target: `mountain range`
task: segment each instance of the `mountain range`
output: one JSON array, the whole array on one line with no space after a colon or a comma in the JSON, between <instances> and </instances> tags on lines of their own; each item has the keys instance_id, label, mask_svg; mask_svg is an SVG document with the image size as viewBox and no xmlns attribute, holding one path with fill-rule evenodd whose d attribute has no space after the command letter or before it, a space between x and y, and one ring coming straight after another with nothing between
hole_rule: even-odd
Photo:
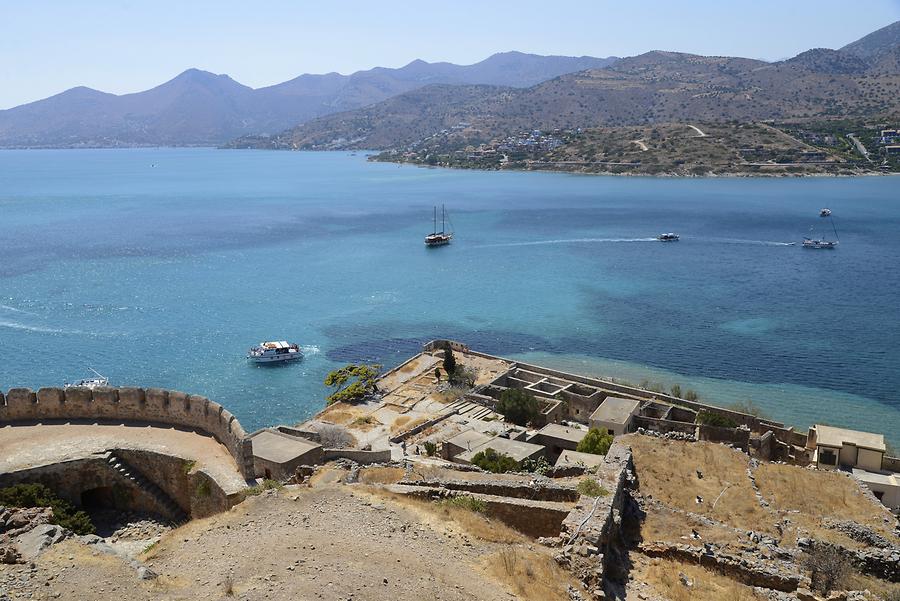
<instances>
[{"instance_id":1,"label":"mountain range","mask_svg":"<svg viewBox=\"0 0 900 601\"><path fill-rule=\"evenodd\" d=\"M474 143L519 131L536 129L577 128L691 121L743 121L823 119L854 117L900 118L900 20L838 50L817 48L780 62L657 51L615 61L609 65L561 75L527 88L488 86L431 85L400 94L373 105L314 119L273 137L249 137L235 141L231 146L246 147L311 149L376 149L401 148L440 132L459 131L458 138L465 143Z\"/></svg>"},{"instance_id":2,"label":"mountain range","mask_svg":"<svg viewBox=\"0 0 900 601\"><path fill-rule=\"evenodd\" d=\"M217 145L246 134L276 133L316 117L366 106L409 91L433 84L471 85L476 84L528 87L563 74L606 66L615 62L615 58L544 56L512 52L494 55L480 62L465 66L442 62L433 63L417 60L397 69L380 67L347 75L332 73L317 75L306 74L276 85L255 89L243 85L228 77L191 68L167 82L146 91L121 95L110 94L84 87L77 87L43 100L0 111L0 147L48 147L174 145Z\"/></svg>"}]
</instances>

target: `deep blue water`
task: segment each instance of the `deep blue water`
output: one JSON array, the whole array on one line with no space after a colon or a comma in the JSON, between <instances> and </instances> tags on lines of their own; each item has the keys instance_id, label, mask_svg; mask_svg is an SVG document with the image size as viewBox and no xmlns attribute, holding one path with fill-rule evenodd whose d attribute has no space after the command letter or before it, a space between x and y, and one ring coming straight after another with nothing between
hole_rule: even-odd
<instances>
[{"instance_id":1,"label":"deep blue water","mask_svg":"<svg viewBox=\"0 0 900 601\"><path fill-rule=\"evenodd\" d=\"M696 386L709 401L751 397L775 417L802 426L819 420L883 432L900 443L900 196L897 178L795 179L662 179L438 170L367 163L363 155L169 149L141 150L0 151L0 387L59 385L98 369L115 384L172 387L208 396L227 405L248 428L305 418L322 407L324 374L342 361L369 360L394 365L432 337L455 337L487 352L533 358L561 367L639 380L642 376ZM248 345L271 338L297 340L309 351L304 363L282 368L256 368L242 358ZM835 251L812 251L793 246L811 227L827 225L817 216L820 208L831 207L842 245ZM431 205L446 203L457 233L452 246L428 251L421 240L431 227ZM680 232L682 241L665 245L651 239L664 230Z\"/></svg>"}]
</instances>

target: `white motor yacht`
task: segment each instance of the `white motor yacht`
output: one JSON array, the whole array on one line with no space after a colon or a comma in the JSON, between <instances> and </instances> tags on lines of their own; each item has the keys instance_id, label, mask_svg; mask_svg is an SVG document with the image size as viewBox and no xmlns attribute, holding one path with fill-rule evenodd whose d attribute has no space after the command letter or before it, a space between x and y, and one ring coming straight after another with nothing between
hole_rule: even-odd
<instances>
[{"instance_id":1,"label":"white motor yacht","mask_svg":"<svg viewBox=\"0 0 900 601\"><path fill-rule=\"evenodd\" d=\"M301 359L303 355L299 345L283 341L265 341L250 349L247 354L247 358L253 362L258 363L283 362Z\"/></svg>"}]
</instances>

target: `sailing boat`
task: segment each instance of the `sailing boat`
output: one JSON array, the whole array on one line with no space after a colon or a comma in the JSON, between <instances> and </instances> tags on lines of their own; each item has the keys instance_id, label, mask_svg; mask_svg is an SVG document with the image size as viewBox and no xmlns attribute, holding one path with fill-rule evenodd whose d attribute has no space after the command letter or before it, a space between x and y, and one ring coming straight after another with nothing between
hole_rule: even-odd
<instances>
[{"instance_id":1,"label":"sailing boat","mask_svg":"<svg viewBox=\"0 0 900 601\"><path fill-rule=\"evenodd\" d=\"M835 240L827 240L824 234L819 238L804 237L802 245L804 248L821 249L835 249L839 243L837 231L832 217L832 213L830 209L822 209L820 212L820 218L827 218L831 223L835 236ZM810 228L812 230L814 226Z\"/></svg>"},{"instance_id":2,"label":"sailing boat","mask_svg":"<svg viewBox=\"0 0 900 601\"><path fill-rule=\"evenodd\" d=\"M446 230L446 212L444 207L442 204L442 228L440 232L437 231L436 224L436 206L434 207L433 232L425 237L425 246L432 247L446 245L450 243L453 235L452 231L448 232Z\"/></svg>"}]
</instances>

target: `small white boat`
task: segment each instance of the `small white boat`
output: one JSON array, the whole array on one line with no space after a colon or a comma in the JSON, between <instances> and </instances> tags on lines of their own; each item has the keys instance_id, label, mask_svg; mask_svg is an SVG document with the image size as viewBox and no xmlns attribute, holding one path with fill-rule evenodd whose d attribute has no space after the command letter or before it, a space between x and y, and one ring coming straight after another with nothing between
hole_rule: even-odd
<instances>
[{"instance_id":1,"label":"small white boat","mask_svg":"<svg viewBox=\"0 0 900 601\"><path fill-rule=\"evenodd\" d=\"M681 237L675 233L670 232L668 233L660 234L656 239L660 241L667 242L678 241Z\"/></svg>"},{"instance_id":2,"label":"small white boat","mask_svg":"<svg viewBox=\"0 0 900 601\"><path fill-rule=\"evenodd\" d=\"M109 382L109 379L90 367L89 369L95 374L95 377L81 379L72 383L66 382L64 384L64 388L86 388L91 389L108 386Z\"/></svg>"},{"instance_id":3,"label":"small white boat","mask_svg":"<svg viewBox=\"0 0 900 601\"><path fill-rule=\"evenodd\" d=\"M831 216L831 210L827 208L824 208L820 210L820 216L822 217L826 217Z\"/></svg>"},{"instance_id":4,"label":"small white boat","mask_svg":"<svg viewBox=\"0 0 900 601\"><path fill-rule=\"evenodd\" d=\"M290 343L286 341L265 341L250 349L247 354L247 358L251 361L257 363L261 363L284 362L302 359L303 355L301 350L297 344Z\"/></svg>"}]
</instances>

